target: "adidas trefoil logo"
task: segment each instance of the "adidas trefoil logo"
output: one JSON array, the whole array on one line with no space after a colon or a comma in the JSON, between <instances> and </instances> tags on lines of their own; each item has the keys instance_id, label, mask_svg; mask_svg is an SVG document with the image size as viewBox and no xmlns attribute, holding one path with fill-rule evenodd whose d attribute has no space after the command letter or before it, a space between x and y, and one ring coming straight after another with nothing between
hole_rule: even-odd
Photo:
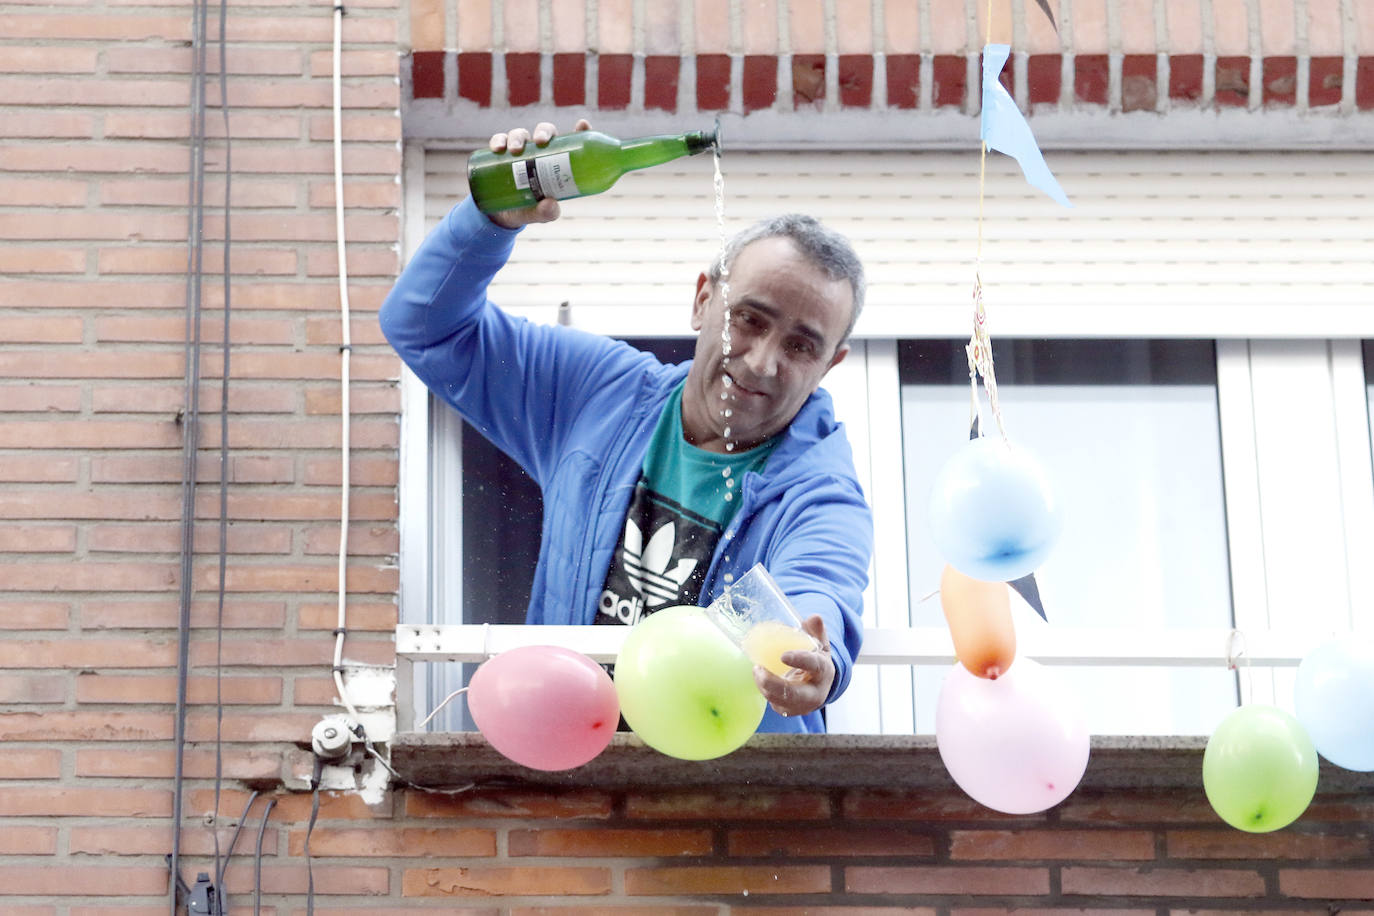
<instances>
[{"instance_id":1,"label":"adidas trefoil logo","mask_svg":"<svg viewBox=\"0 0 1374 916\"><path fill-rule=\"evenodd\" d=\"M647 546L643 545L643 534L633 520L627 520L623 542L622 561L631 584L645 599L646 606L652 608L676 601L681 586L692 574L697 565L697 559L682 558L669 570L675 546L676 527L671 521L659 528L650 539Z\"/></svg>"}]
</instances>

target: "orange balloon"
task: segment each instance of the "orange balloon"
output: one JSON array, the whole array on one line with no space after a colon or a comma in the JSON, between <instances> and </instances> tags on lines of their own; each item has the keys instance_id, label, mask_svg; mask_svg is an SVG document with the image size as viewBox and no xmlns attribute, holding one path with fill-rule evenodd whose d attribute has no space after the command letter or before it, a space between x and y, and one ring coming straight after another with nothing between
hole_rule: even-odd
<instances>
[{"instance_id":1,"label":"orange balloon","mask_svg":"<svg viewBox=\"0 0 1374 916\"><path fill-rule=\"evenodd\" d=\"M974 676L995 680L1006 672L1015 658L1016 638L1010 610L1009 589L1005 583L974 579L946 564L941 578L940 599L958 660Z\"/></svg>"}]
</instances>

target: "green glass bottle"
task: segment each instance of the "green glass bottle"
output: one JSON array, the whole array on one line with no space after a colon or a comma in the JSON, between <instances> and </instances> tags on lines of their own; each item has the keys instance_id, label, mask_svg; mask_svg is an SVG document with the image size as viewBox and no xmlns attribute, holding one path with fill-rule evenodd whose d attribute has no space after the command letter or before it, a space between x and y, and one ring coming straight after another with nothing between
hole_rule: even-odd
<instances>
[{"instance_id":1,"label":"green glass bottle","mask_svg":"<svg viewBox=\"0 0 1374 916\"><path fill-rule=\"evenodd\" d=\"M621 141L600 132L583 131L557 136L544 148L528 143L521 155L480 150L469 156L468 181L471 194L478 208L487 213L532 206L546 197L565 199L595 194L608 190L626 172L664 163L713 148L718 143L715 132L695 131L677 135L661 135Z\"/></svg>"}]
</instances>

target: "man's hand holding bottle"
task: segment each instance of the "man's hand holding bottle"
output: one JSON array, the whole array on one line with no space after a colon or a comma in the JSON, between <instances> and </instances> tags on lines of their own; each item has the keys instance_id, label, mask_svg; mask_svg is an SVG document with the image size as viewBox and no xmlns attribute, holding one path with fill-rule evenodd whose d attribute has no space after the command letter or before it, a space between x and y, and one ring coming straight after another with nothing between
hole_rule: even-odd
<instances>
[{"instance_id":1,"label":"man's hand holding bottle","mask_svg":"<svg viewBox=\"0 0 1374 916\"><path fill-rule=\"evenodd\" d=\"M489 141L489 149L496 154L509 153L520 156L527 144L532 142L537 147L547 146L558 133L556 126L549 122L539 122L532 131L519 126L507 132L494 134ZM552 222L562 214L559 201L549 196L531 207L497 212L488 214L489 218L498 225L513 230L531 223ZM573 131L584 131L592 129L590 123L586 118L577 120Z\"/></svg>"}]
</instances>

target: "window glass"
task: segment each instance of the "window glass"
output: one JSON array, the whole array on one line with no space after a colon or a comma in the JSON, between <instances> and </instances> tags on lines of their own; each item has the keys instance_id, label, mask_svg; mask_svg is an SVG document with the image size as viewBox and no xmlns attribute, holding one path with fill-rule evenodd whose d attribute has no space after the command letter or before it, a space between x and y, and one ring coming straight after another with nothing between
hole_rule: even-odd
<instances>
[{"instance_id":1,"label":"window glass","mask_svg":"<svg viewBox=\"0 0 1374 916\"><path fill-rule=\"evenodd\" d=\"M1018 628L1053 627L1174 629L1231 626L1232 619L1213 342L1185 340L1009 340L993 342L999 399L1008 437L1037 456L1049 477L1064 516L1063 535L1036 577L1049 622L1045 624L1019 600L1013 600ZM944 563L931 542L926 517L930 483L943 462L968 438L971 406L964 341L903 341L899 352L913 626L944 626L936 589ZM1235 674L1220 668L1066 667L1059 668L1083 701L1094 734L1208 734L1237 701ZM918 669L916 677L917 732L932 732L942 670ZM997 433L980 386L987 432Z\"/></svg>"}]
</instances>

